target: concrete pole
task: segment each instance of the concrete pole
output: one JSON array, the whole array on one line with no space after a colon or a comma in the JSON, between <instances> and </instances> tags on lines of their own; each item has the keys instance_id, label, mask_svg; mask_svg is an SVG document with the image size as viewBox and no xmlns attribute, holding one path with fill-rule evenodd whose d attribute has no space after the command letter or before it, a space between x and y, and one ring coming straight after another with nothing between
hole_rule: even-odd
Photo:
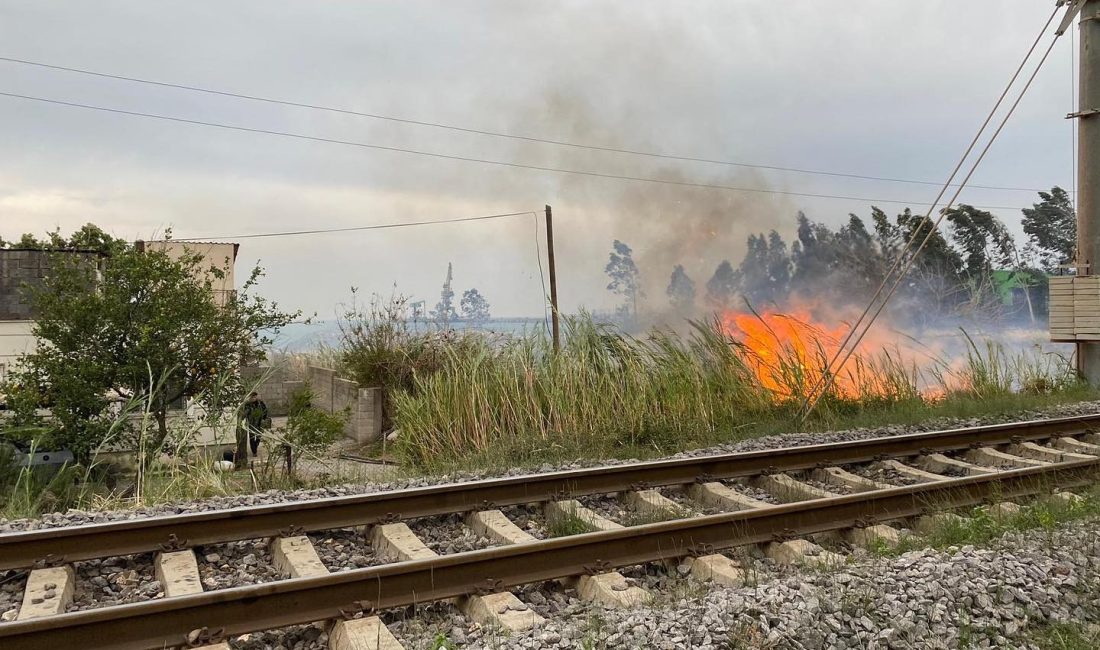
<instances>
[{"instance_id":1,"label":"concrete pole","mask_svg":"<svg viewBox=\"0 0 1100 650\"><path fill-rule=\"evenodd\" d=\"M552 210L551 205L545 205L545 216L550 286L550 297L552 313L552 332L553 350L556 352L560 351L560 329L555 256L554 244Z\"/></svg>"},{"instance_id":2,"label":"concrete pole","mask_svg":"<svg viewBox=\"0 0 1100 650\"><path fill-rule=\"evenodd\" d=\"M1080 61L1078 118L1079 135L1078 140L1077 255L1078 273L1100 276L1100 114L1090 113L1100 108L1100 0L1089 0L1081 11L1079 56ZM1079 369L1091 386L1100 386L1100 342L1078 342L1077 347Z\"/></svg>"}]
</instances>

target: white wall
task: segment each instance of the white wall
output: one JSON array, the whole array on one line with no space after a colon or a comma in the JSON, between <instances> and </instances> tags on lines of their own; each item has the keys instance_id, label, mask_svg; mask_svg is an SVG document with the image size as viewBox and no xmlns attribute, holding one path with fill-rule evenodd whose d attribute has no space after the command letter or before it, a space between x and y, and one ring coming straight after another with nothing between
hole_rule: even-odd
<instances>
[{"instance_id":1,"label":"white wall","mask_svg":"<svg viewBox=\"0 0 1100 650\"><path fill-rule=\"evenodd\" d=\"M0 321L0 380L4 379L19 357L26 353L34 351L35 346L35 338L31 335L32 321Z\"/></svg>"}]
</instances>

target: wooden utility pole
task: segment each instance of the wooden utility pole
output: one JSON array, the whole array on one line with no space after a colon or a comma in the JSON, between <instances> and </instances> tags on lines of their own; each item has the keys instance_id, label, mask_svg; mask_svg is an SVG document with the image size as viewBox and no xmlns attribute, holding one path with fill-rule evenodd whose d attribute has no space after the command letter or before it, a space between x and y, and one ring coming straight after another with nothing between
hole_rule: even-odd
<instances>
[{"instance_id":1,"label":"wooden utility pole","mask_svg":"<svg viewBox=\"0 0 1100 650\"><path fill-rule=\"evenodd\" d=\"M1071 3L1070 12L1079 9L1082 15L1079 24L1080 41L1079 50L1080 65L1079 84L1079 100L1077 112L1068 117L1079 120L1077 199L1077 265L1079 274L1100 275L1100 113L1100 24L1100 0ZM1100 386L1100 341L1077 342L1079 369L1091 386ZM1067 13L1067 21L1072 19L1072 13ZM1073 28L1064 21L1063 28Z\"/></svg>"},{"instance_id":2,"label":"wooden utility pole","mask_svg":"<svg viewBox=\"0 0 1100 650\"><path fill-rule=\"evenodd\" d=\"M546 230L549 274L552 327L552 334L553 348L556 353L560 350L560 336L559 313L557 290L552 211L550 204L545 206Z\"/></svg>"}]
</instances>

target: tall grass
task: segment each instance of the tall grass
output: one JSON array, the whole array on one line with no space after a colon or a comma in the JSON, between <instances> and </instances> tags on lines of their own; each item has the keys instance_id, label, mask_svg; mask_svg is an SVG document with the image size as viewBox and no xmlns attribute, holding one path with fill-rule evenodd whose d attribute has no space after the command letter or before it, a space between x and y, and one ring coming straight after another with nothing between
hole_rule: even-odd
<instances>
[{"instance_id":1,"label":"tall grass","mask_svg":"<svg viewBox=\"0 0 1100 650\"><path fill-rule=\"evenodd\" d=\"M447 346L431 371L413 370L410 384L393 395L395 425L399 429L398 450L411 462L428 469L485 464L525 464L572 457L629 456L670 452L798 426L792 418L802 398L820 376L829 355L822 345L778 345L766 359L725 333L719 322L694 324L685 336L658 329L638 338L583 316L565 319L564 346L556 355L542 333L504 339L466 336L460 346ZM998 344L979 345L970 339L966 359L940 362L928 373L894 349L856 357L841 370L808 427L867 417L930 416L929 409L959 403L965 412L974 400L990 400L991 405L1005 403L1020 392L1049 393L1078 386L1068 362L1060 358L1011 354Z\"/></svg>"},{"instance_id":2,"label":"tall grass","mask_svg":"<svg viewBox=\"0 0 1100 650\"><path fill-rule=\"evenodd\" d=\"M487 341L449 351L437 373L417 377L415 391L395 395L396 420L401 433L400 450L420 465L494 447L530 448L534 453L551 448L582 449L598 435L602 446L665 446L664 442L705 428L738 426L745 414L759 413L770 406L769 396L757 385L731 340L713 329L697 327L686 338L658 331L643 339L627 336L584 317L565 320L565 346L555 355L545 335L534 335L503 342Z\"/></svg>"}]
</instances>

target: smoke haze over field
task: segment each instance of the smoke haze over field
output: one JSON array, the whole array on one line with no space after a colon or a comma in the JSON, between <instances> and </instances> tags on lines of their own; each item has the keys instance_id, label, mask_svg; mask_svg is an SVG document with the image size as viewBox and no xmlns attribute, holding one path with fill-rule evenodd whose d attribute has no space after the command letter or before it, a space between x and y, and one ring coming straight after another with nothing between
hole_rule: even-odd
<instances>
[{"instance_id":1,"label":"smoke haze over field","mask_svg":"<svg viewBox=\"0 0 1100 650\"><path fill-rule=\"evenodd\" d=\"M308 5L186 3L171 10L138 0L86 4L0 0L0 55L151 79L510 133L708 158L939 181L945 176L1052 7L1029 0L844 2L597 2L517 3L504 0ZM777 229L790 244L797 210L832 226L870 211L870 201L817 199L634 182L453 161L85 111L0 97L0 237L59 228L68 233L89 220L124 238L147 238L171 226L177 236L213 236L451 218L554 207L560 290L564 309L612 307L603 270L613 238L632 246L651 300L662 305L672 265L683 264L700 292L720 260L740 261L748 233ZM0 91L453 155L614 174L799 192L917 201L934 198L935 187L769 172L551 146L151 87L0 62ZM513 219L333 235L242 240L241 265L260 261L269 271L262 290L284 305L330 317L353 284L365 292L399 290L434 305L449 261L454 263L456 293L477 286L498 316L543 313L532 216ZM1039 188L1070 185L1069 39L1058 48L973 182ZM1028 206L1035 193L973 189L962 200L977 205ZM1009 227L1018 231L1019 211L996 210ZM878 203L891 216L905 205Z\"/></svg>"}]
</instances>

